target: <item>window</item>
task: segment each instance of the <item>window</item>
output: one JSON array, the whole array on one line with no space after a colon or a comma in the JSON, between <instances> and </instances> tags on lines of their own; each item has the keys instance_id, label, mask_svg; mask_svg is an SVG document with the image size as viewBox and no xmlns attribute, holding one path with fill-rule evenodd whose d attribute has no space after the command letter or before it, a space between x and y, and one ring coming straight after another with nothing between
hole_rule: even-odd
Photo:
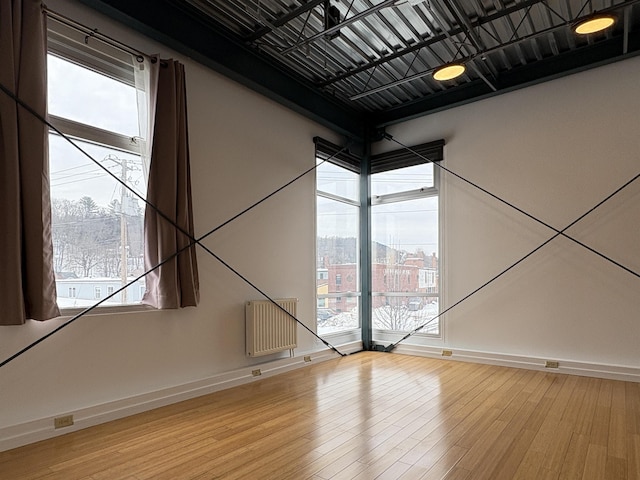
<instances>
[{"instance_id":1,"label":"window","mask_svg":"<svg viewBox=\"0 0 640 480\"><path fill-rule=\"evenodd\" d=\"M62 278L72 278L94 287L95 299L103 297L99 283L104 284L105 279L117 279L122 286L144 271L143 222L144 202L116 180L120 179L144 198L146 193L146 168L142 161L141 148L144 144L139 127L145 119L139 119L138 103L142 104L140 89L135 85L136 71L142 68L133 57L93 39L87 42L80 32L51 20L49 36L48 75L48 109L51 123L64 134L73 138L77 145L101 165L95 163L52 129L49 137L50 176L54 262L58 291L62 290ZM128 298L124 291L103 305L139 303L140 298ZM59 293L58 302L60 308L86 305L67 301ZM112 286L107 288L108 296L115 292Z\"/></svg>"},{"instance_id":2,"label":"window","mask_svg":"<svg viewBox=\"0 0 640 480\"><path fill-rule=\"evenodd\" d=\"M317 200L316 206L317 224L317 276L317 330L320 335L356 329L360 327L359 300L360 296L359 275L359 219L360 213L359 200L359 174L351 169L329 162L324 162L317 167L316 174ZM329 157L318 150L318 162Z\"/></svg>"},{"instance_id":3,"label":"window","mask_svg":"<svg viewBox=\"0 0 640 480\"><path fill-rule=\"evenodd\" d=\"M371 175L372 205L372 323L374 331L407 332L427 323L439 313L439 207L437 171L431 162L377 173ZM437 336L440 332L440 324L436 321L420 332Z\"/></svg>"},{"instance_id":4,"label":"window","mask_svg":"<svg viewBox=\"0 0 640 480\"><path fill-rule=\"evenodd\" d=\"M68 292L69 299L70 298L75 298L76 296L76 288L74 287L69 287Z\"/></svg>"}]
</instances>

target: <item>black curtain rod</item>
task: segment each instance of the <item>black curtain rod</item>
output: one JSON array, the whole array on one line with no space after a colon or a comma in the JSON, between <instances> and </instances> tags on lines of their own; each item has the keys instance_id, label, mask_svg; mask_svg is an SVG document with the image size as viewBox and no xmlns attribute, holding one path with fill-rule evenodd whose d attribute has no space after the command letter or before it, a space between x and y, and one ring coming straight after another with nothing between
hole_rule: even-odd
<instances>
[{"instance_id":1,"label":"black curtain rod","mask_svg":"<svg viewBox=\"0 0 640 480\"><path fill-rule=\"evenodd\" d=\"M94 38L104 43L134 56L138 62L143 62L145 58L151 59L152 63L156 61L154 57L108 36L98 31L97 28L91 28L76 21L59 13L49 9L45 6L43 6L44 13L50 18L54 20L86 35L85 40L86 44L90 38Z\"/></svg>"}]
</instances>

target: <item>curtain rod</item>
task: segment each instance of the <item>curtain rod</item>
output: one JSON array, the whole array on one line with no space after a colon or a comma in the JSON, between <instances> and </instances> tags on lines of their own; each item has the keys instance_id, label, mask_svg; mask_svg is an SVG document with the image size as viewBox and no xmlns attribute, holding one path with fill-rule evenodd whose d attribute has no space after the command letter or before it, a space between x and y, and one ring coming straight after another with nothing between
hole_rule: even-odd
<instances>
[{"instance_id":1,"label":"curtain rod","mask_svg":"<svg viewBox=\"0 0 640 480\"><path fill-rule=\"evenodd\" d=\"M145 58L149 58L152 62L156 61L155 57L149 55L125 44L106 35L99 32L97 28L93 29L59 13L49 9L43 5L43 10L48 17L58 22L68 26L82 33L86 34L85 43L88 42L88 38L95 38L100 41L111 46L134 56L138 62L143 62Z\"/></svg>"}]
</instances>

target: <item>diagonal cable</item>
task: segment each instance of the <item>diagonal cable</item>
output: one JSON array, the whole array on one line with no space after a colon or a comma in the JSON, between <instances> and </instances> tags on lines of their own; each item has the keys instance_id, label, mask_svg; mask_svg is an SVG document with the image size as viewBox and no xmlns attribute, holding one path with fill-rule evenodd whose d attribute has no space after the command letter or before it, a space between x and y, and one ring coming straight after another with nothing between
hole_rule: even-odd
<instances>
[{"instance_id":1,"label":"diagonal cable","mask_svg":"<svg viewBox=\"0 0 640 480\"><path fill-rule=\"evenodd\" d=\"M399 340L384 348L386 352L390 352L395 349L397 345L434 322L442 316L501 277L558 237L562 236L573 241L604 258L619 266L630 273L639 276L637 273L612 260L580 242L565 234L565 232L630 185L640 178L640 173L635 176L599 202L561 230L557 230L498 197L437 163L430 160L414 150L389 136L386 136L390 139L403 146L416 155L422 158L464 181L470 184L491 196L550 228L556 232L555 234L544 242L477 288L469 293L428 321L409 332Z\"/></svg>"},{"instance_id":2,"label":"diagonal cable","mask_svg":"<svg viewBox=\"0 0 640 480\"><path fill-rule=\"evenodd\" d=\"M179 250L129 283L90 307L77 314L66 322L12 356L0 363L0 368L32 348L48 337L77 320L137 281L188 249L197 244L223 265L262 295L271 303L294 320L322 342L326 346L341 356L347 356L317 334L279 304L261 289L226 262L201 242L206 238L229 223L256 207L282 190L331 159L348 149L349 144L331 156L303 172L282 186L198 238L194 238L190 233L186 231L154 205L102 165L64 133L54 126L4 85L0 83L0 89L28 112L58 134L99 167L143 202L150 207L178 231L189 239L189 243Z\"/></svg>"},{"instance_id":3,"label":"diagonal cable","mask_svg":"<svg viewBox=\"0 0 640 480\"><path fill-rule=\"evenodd\" d=\"M564 233L566 229L559 230L555 227L534 216L521 208L505 200L486 189L454 172L446 167L442 166L439 162L434 162L418 152L391 137L391 140L405 148L412 153L426 161L435 165L442 170L470 185L531 219L555 232L615 265L640 279L640 274L616 261L569 235ZM640 178L640 172L621 187L624 188L639 178Z\"/></svg>"}]
</instances>

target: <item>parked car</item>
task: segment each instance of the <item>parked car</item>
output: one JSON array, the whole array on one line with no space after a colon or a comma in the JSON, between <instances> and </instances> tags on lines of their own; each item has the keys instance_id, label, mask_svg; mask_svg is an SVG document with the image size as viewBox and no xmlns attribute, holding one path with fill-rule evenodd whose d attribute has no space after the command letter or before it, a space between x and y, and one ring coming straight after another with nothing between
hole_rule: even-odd
<instances>
[{"instance_id":1,"label":"parked car","mask_svg":"<svg viewBox=\"0 0 640 480\"><path fill-rule=\"evenodd\" d=\"M416 311L422 309L423 305L423 303L421 299L412 299L407 303L408 310L412 311Z\"/></svg>"},{"instance_id":2,"label":"parked car","mask_svg":"<svg viewBox=\"0 0 640 480\"><path fill-rule=\"evenodd\" d=\"M336 314L332 309L326 308L318 308L317 311L317 317L318 321L324 321L336 315Z\"/></svg>"}]
</instances>

